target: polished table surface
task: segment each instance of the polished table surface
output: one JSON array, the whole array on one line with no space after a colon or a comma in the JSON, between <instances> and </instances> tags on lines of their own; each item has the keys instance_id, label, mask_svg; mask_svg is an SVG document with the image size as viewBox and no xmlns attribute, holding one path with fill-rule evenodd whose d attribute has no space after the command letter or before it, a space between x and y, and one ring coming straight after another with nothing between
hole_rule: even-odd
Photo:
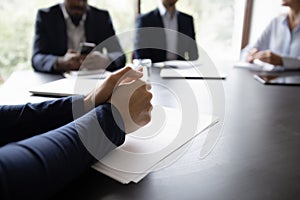
<instances>
[{"instance_id":1,"label":"polished table surface","mask_svg":"<svg viewBox=\"0 0 300 200\"><path fill-rule=\"evenodd\" d=\"M158 199L250 199L300 199L300 87L282 86L266 86L261 84L253 79L253 73L240 69L232 69L226 81L222 81L225 93L225 114L220 124L211 129L221 133L213 150L204 158L200 157L197 139L191 144L186 152L172 164L150 174L137 184L133 183L123 185L104 175L91 169L52 198L55 199L59 198L74 199ZM178 80L160 80L165 84L171 84L179 83ZM198 84L202 80L192 80L193 84ZM167 102L167 97L162 98L168 104L173 102ZM221 81L211 80L212 83Z\"/></svg>"}]
</instances>

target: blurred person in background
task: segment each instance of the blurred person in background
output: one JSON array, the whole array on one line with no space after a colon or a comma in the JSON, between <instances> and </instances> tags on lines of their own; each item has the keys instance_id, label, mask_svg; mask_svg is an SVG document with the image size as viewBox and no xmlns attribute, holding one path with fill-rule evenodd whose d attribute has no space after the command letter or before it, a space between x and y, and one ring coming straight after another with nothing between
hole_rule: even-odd
<instances>
[{"instance_id":1,"label":"blurred person in background","mask_svg":"<svg viewBox=\"0 0 300 200\"><path fill-rule=\"evenodd\" d=\"M274 18L269 24L254 44L249 44L242 52L242 60L252 63L257 60L276 66L280 66L285 69L300 69L300 4L300 0L282 0L282 6L287 6L290 8L289 12L285 15Z\"/></svg>"},{"instance_id":2,"label":"blurred person in background","mask_svg":"<svg viewBox=\"0 0 300 200\"><path fill-rule=\"evenodd\" d=\"M64 2L45 9L40 9L37 14L35 28L34 43L33 47L32 64L33 68L37 71L53 73L58 73L73 70L78 70L83 62L86 58L85 64L82 68L93 69L106 68L110 71L113 71L122 67L125 65L126 59L117 37L112 38L107 42L103 42L115 35L115 33L109 13L105 10L101 10L88 5L88 0L64 0ZM98 45L97 50L88 55L80 53L80 43L85 42L91 43ZM106 53L102 51L108 51Z\"/></svg>"},{"instance_id":3,"label":"blurred person in background","mask_svg":"<svg viewBox=\"0 0 300 200\"><path fill-rule=\"evenodd\" d=\"M164 29L142 30L137 30L135 40L135 46L134 59L150 59L154 62L160 62L170 60L196 60L198 57L197 45L195 39L195 33L193 21L193 17L177 10L176 7L177 0L159 0L158 8L145 14L138 16L136 23L136 28L148 28L152 27Z\"/></svg>"}]
</instances>

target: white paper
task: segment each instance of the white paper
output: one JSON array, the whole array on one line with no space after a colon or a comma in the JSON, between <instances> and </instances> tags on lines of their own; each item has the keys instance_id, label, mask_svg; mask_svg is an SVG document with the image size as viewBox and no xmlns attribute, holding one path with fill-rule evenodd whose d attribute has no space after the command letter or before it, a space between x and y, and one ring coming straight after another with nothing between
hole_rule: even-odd
<instances>
[{"instance_id":1,"label":"white paper","mask_svg":"<svg viewBox=\"0 0 300 200\"><path fill-rule=\"evenodd\" d=\"M193 68L177 69L167 68L161 69L160 76L163 78L197 78L202 79L200 78L207 79L225 79L226 77L226 75L222 73L219 74L219 73L212 69L210 69L199 67L195 67Z\"/></svg>"},{"instance_id":2,"label":"white paper","mask_svg":"<svg viewBox=\"0 0 300 200\"><path fill-rule=\"evenodd\" d=\"M63 75L67 78L78 78L95 79L103 79L107 77L107 76L112 73L103 69L97 69L95 70L85 70L73 71L65 72Z\"/></svg>"},{"instance_id":3,"label":"white paper","mask_svg":"<svg viewBox=\"0 0 300 200\"><path fill-rule=\"evenodd\" d=\"M243 62L239 62L234 65L235 68L239 68L246 69L253 71L283 71L284 68L283 68L279 66L275 66L268 63L263 62L257 59L253 61L255 62L253 63Z\"/></svg>"},{"instance_id":4,"label":"white paper","mask_svg":"<svg viewBox=\"0 0 300 200\"><path fill-rule=\"evenodd\" d=\"M104 80L102 79L89 79L69 78L66 78L51 82L32 88L29 92L39 95L52 96L59 96L64 97L62 96L81 95L86 95L93 90L97 88L102 84Z\"/></svg>"},{"instance_id":5,"label":"white paper","mask_svg":"<svg viewBox=\"0 0 300 200\"><path fill-rule=\"evenodd\" d=\"M198 66L201 66L201 62L199 60L191 61L174 60L170 60L172 61L167 61L155 63L152 64L153 67L164 68L169 68L167 67L174 68L190 68Z\"/></svg>"},{"instance_id":6,"label":"white paper","mask_svg":"<svg viewBox=\"0 0 300 200\"><path fill-rule=\"evenodd\" d=\"M152 121L145 127L140 129L136 132L127 136L124 144L111 152L100 161L93 166L93 168L109 176L122 183L138 182L154 169L160 162L173 152L209 127L217 122L215 117L204 115L200 116L199 121L200 122L194 133L188 134L189 133L177 134L181 127L181 115L179 110L178 110L156 106L153 110L152 115L152 119L165 119L161 120ZM157 128L158 125L161 129Z\"/></svg>"}]
</instances>

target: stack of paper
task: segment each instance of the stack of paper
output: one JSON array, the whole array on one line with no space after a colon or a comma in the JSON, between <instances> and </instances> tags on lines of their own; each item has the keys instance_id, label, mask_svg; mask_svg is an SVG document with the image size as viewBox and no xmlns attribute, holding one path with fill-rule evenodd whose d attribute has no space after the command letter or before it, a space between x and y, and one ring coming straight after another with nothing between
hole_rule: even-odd
<instances>
[{"instance_id":1,"label":"stack of paper","mask_svg":"<svg viewBox=\"0 0 300 200\"><path fill-rule=\"evenodd\" d=\"M216 117L204 115L199 115L199 121L193 132L189 133L182 129L182 118L180 110L156 106L155 106L152 112L152 121L146 126L133 133L126 136L125 143L111 152L100 161L93 166L93 168L124 184L131 182L138 182L157 167L161 165L168 157L197 135L203 132L210 127L217 123Z\"/></svg>"}]
</instances>

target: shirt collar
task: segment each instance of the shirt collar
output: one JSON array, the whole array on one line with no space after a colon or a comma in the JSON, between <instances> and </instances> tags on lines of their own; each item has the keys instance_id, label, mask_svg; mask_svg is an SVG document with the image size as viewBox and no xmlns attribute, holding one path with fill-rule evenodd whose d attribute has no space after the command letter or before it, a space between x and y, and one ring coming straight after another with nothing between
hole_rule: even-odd
<instances>
[{"instance_id":1,"label":"shirt collar","mask_svg":"<svg viewBox=\"0 0 300 200\"><path fill-rule=\"evenodd\" d=\"M67 11L64 3L61 3L60 5L63 15L66 21L67 20L70 18L70 17ZM83 23L86 19L86 12L82 17L81 21L83 21ZM88 8L87 11L89 8L88 6Z\"/></svg>"},{"instance_id":2,"label":"shirt collar","mask_svg":"<svg viewBox=\"0 0 300 200\"><path fill-rule=\"evenodd\" d=\"M281 23L288 26L288 15L284 15L286 16L282 16L280 20L281 20Z\"/></svg>"},{"instance_id":3,"label":"shirt collar","mask_svg":"<svg viewBox=\"0 0 300 200\"><path fill-rule=\"evenodd\" d=\"M163 4L161 0L159 0L158 6L159 12L162 17L167 15L171 16L170 15L167 11L167 10ZM178 15L177 14L177 11L175 8L174 16Z\"/></svg>"},{"instance_id":4,"label":"shirt collar","mask_svg":"<svg viewBox=\"0 0 300 200\"><path fill-rule=\"evenodd\" d=\"M288 14L283 16L280 18L282 24L288 28L289 30ZM294 28L292 32L298 32L300 28L300 23L298 23L298 25Z\"/></svg>"}]
</instances>

